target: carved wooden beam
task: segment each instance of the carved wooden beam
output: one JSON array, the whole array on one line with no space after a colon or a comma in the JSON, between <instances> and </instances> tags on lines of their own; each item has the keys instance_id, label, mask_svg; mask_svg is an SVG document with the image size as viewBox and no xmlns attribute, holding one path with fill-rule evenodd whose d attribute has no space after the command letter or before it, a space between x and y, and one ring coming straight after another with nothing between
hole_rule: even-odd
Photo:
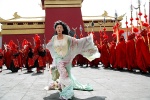
<instances>
[{"instance_id":1,"label":"carved wooden beam","mask_svg":"<svg viewBox=\"0 0 150 100\"><path fill-rule=\"evenodd\" d=\"M44 7L48 8L61 7L81 7L82 0L45 0L44 3Z\"/></svg>"}]
</instances>

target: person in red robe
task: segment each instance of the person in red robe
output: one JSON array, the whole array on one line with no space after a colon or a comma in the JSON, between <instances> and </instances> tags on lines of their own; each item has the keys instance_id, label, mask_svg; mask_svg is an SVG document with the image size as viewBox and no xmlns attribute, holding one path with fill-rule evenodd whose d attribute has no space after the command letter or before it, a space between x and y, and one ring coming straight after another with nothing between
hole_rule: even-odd
<instances>
[{"instance_id":1,"label":"person in red robe","mask_svg":"<svg viewBox=\"0 0 150 100\"><path fill-rule=\"evenodd\" d=\"M138 69L136 59L136 48L135 37L135 33L130 34L128 35L128 39L126 43L126 53L127 67L129 71L133 71L133 69Z\"/></svg>"},{"instance_id":2,"label":"person in red robe","mask_svg":"<svg viewBox=\"0 0 150 100\"><path fill-rule=\"evenodd\" d=\"M28 53L27 46L28 42L25 38L22 43L22 47L21 51L22 53L22 59L23 67L26 67L27 59Z\"/></svg>"},{"instance_id":3,"label":"person in red robe","mask_svg":"<svg viewBox=\"0 0 150 100\"><path fill-rule=\"evenodd\" d=\"M137 64L139 68L142 73L148 73L148 71L150 64L150 55L148 46L148 42L147 33L148 33L146 29L143 29L140 34L141 34L141 37L138 38L136 42L136 53L137 55L136 56Z\"/></svg>"},{"instance_id":4,"label":"person in red robe","mask_svg":"<svg viewBox=\"0 0 150 100\"><path fill-rule=\"evenodd\" d=\"M26 61L25 66L27 69L27 71L28 73L33 72L32 69L33 67L34 69L34 61L35 63L34 58L34 52L32 48L32 45L29 41L26 45L25 51L26 55Z\"/></svg>"},{"instance_id":5,"label":"person in red robe","mask_svg":"<svg viewBox=\"0 0 150 100\"><path fill-rule=\"evenodd\" d=\"M110 54L108 40L108 36L106 34L102 37L104 38L103 41L101 49L101 58L100 58L102 63L105 69L106 68L110 67Z\"/></svg>"},{"instance_id":6,"label":"person in red robe","mask_svg":"<svg viewBox=\"0 0 150 100\"><path fill-rule=\"evenodd\" d=\"M116 67L114 67L116 60L116 45L117 37L115 33L112 34L113 39L111 43L110 44L110 48L109 46L110 52L110 60L111 68L115 69L114 68Z\"/></svg>"},{"instance_id":7,"label":"person in red robe","mask_svg":"<svg viewBox=\"0 0 150 100\"><path fill-rule=\"evenodd\" d=\"M12 52L10 46L7 44L5 44L4 47L4 63L7 69L10 69L11 58Z\"/></svg>"},{"instance_id":8,"label":"person in red robe","mask_svg":"<svg viewBox=\"0 0 150 100\"><path fill-rule=\"evenodd\" d=\"M116 47L116 61L114 67L120 70L121 70L127 67L126 54L126 43L123 35L124 31L123 30L119 30L119 42Z\"/></svg>"},{"instance_id":9,"label":"person in red robe","mask_svg":"<svg viewBox=\"0 0 150 100\"><path fill-rule=\"evenodd\" d=\"M11 57L10 70L13 72L18 72L19 68L20 70L19 59L19 52L18 47L13 41L12 39L9 43L9 46L10 44L12 54Z\"/></svg>"},{"instance_id":10,"label":"person in red robe","mask_svg":"<svg viewBox=\"0 0 150 100\"><path fill-rule=\"evenodd\" d=\"M41 73L41 71L42 69L44 73L44 68L46 67L46 63L45 59L46 53L45 49L42 47L40 38L37 33L36 35L35 33L35 37L34 38L36 46L35 45L34 52L34 58L33 58L35 62L34 66L37 68L37 73Z\"/></svg>"},{"instance_id":11,"label":"person in red robe","mask_svg":"<svg viewBox=\"0 0 150 100\"><path fill-rule=\"evenodd\" d=\"M103 35L101 30L99 31L100 35L99 33L100 39L100 41L98 47L99 52L101 53L101 51L103 40ZM102 65L101 60L101 55L99 59L99 64Z\"/></svg>"}]
</instances>

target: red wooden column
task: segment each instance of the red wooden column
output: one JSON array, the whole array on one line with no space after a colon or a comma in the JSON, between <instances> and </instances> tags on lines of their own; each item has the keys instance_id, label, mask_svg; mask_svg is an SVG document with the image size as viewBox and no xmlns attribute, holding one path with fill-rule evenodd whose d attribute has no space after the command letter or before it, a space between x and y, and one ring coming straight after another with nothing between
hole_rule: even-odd
<instances>
[{"instance_id":1,"label":"red wooden column","mask_svg":"<svg viewBox=\"0 0 150 100\"><path fill-rule=\"evenodd\" d=\"M45 35L47 40L51 39L52 35L53 37L54 31L54 22L58 20L62 20L63 21L69 25L70 29L72 29L72 27L76 27L78 28L77 31L76 30L78 37L80 33L79 28L79 27L81 24L84 30L83 23L81 10L81 6L82 0L58 0L60 1L56 0L45 0L44 3L45 15L46 13L45 18ZM84 31L83 29L83 33L84 35Z\"/></svg>"}]
</instances>

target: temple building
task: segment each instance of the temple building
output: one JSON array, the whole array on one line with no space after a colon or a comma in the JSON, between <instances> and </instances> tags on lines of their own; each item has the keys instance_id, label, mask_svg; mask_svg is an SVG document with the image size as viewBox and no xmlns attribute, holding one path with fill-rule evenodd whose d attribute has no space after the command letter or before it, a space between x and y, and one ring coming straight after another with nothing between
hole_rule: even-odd
<instances>
[{"instance_id":1,"label":"temple building","mask_svg":"<svg viewBox=\"0 0 150 100\"><path fill-rule=\"evenodd\" d=\"M1 17L0 22L2 25L1 27L2 31L1 29L2 40L2 44L8 43L11 39L12 40L17 44L18 44L18 45L22 43L23 39L27 39L28 40L33 44L34 42L33 38L35 34L39 34L40 38L41 36L41 41L43 44L44 34L44 30L45 26L44 17L20 17L17 13L16 11L14 14L14 18L6 20L2 19Z\"/></svg>"},{"instance_id":2,"label":"temple building","mask_svg":"<svg viewBox=\"0 0 150 100\"><path fill-rule=\"evenodd\" d=\"M99 31L102 30L103 32L103 27L107 28L106 29L106 33L109 37L109 40L111 40L111 35L113 32L113 27L115 24L115 20L114 16L109 16L106 10L102 15L98 16L82 16L81 10L81 6L82 0L59 0L59 3L58 0L42 0L43 11L44 9L45 11L45 16L41 17L24 17L20 16L16 11L14 14L14 18L10 19L6 19L0 18L0 23L2 24L1 29L2 29L1 32L2 44L7 43L11 40L13 40L16 44L20 45L22 43L23 39L27 39L29 41L33 44L34 44L33 38L35 34L39 34L41 38L41 42L44 43L44 41L48 42L48 40L52 37L54 33L54 29L53 26L55 21L60 20L64 21L65 22L69 25L70 29L72 30L77 27L77 28L76 32L79 37L80 33L79 27L81 26L83 27L83 31L82 32L83 36L87 36L87 32L95 31L94 32L95 34L98 40L99 40ZM120 22L123 18L125 14L124 15L120 15L117 20L118 20L120 24L120 29L121 27L121 22ZM94 23L94 27L92 26L91 25L92 21ZM104 19L105 17L105 21L104 23Z\"/></svg>"}]
</instances>

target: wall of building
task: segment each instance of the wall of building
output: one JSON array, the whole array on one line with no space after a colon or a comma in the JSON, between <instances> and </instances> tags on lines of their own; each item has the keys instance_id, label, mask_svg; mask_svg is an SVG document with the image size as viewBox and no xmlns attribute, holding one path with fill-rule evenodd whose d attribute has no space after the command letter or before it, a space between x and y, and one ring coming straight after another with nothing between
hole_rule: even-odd
<instances>
[{"instance_id":1,"label":"wall of building","mask_svg":"<svg viewBox=\"0 0 150 100\"><path fill-rule=\"evenodd\" d=\"M79 34L80 34L79 26L82 25L82 27L84 27L83 25L83 21L81 12L81 8L79 7L72 8L74 7L70 8L46 8L45 11L46 9L45 24L45 33L46 37L50 38L49 39L53 36L54 30L54 23L59 20L61 20L68 24L71 30L73 26L74 28L76 27L78 28L76 32ZM84 34L84 29L83 32Z\"/></svg>"},{"instance_id":2,"label":"wall of building","mask_svg":"<svg viewBox=\"0 0 150 100\"><path fill-rule=\"evenodd\" d=\"M33 37L34 39L35 34L16 34L18 35L14 34L16 35L12 34L10 35L3 35L2 42L2 44L6 44L4 43L8 44L10 40L12 40L18 45L20 45L20 49L22 47L22 43L24 39L26 39L30 42L31 42L34 47L34 42ZM44 34L39 34L39 35L41 39L41 43L44 43L44 39L43 41L44 37ZM19 40L19 44L18 42ZM2 46L2 48L3 48L3 47Z\"/></svg>"}]
</instances>

